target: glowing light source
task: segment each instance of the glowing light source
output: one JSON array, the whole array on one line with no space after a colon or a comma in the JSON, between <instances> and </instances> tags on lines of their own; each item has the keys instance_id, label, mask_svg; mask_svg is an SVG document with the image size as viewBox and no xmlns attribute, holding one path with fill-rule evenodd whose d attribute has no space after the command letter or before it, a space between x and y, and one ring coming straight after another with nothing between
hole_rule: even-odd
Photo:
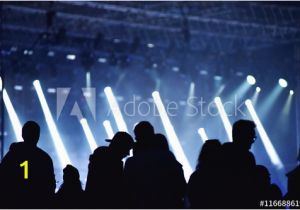
<instances>
[{"instance_id":1,"label":"glowing light source","mask_svg":"<svg viewBox=\"0 0 300 210\"><path fill-rule=\"evenodd\" d=\"M8 113L10 121L11 121L15 135L17 139L17 141L22 141L22 127L19 119L14 108L6 90L7 89L3 89L3 97L4 103Z\"/></svg>"},{"instance_id":2,"label":"glowing light source","mask_svg":"<svg viewBox=\"0 0 300 210\"><path fill-rule=\"evenodd\" d=\"M76 59L76 55L72 54L69 54L65 57L69 60L75 60Z\"/></svg>"},{"instance_id":3,"label":"glowing light source","mask_svg":"<svg viewBox=\"0 0 300 210\"><path fill-rule=\"evenodd\" d=\"M256 89L251 99L253 105L256 105L259 95L261 91L261 88L260 87L256 87Z\"/></svg>"},{"instance_id":4,"label":"glowing light source","mask_svg":"<svg viewBox=\"0 0 300 210\"><path fill-rule=\"evenodd\" d=\"M108 139L112 139L114 135L114 134L110 121L106 120L103 122L103 125L107 134Z\"/></svg>"},{"instance_id":5,"label":"glowing light source","mask_svg":"<svg viewBox=\"0 0 300 210\"><path fill-rule=\"evenodd\" d=\"M256 112L252 104L251 100L247 99L245 103L248 110L257 127L258 132L262 140L262 142L272 163L279 169L283 169L284 166L283 166L282 162L279 157L266 132L261 122L258 117Z\"/></svg>"},{"instance_id":6,"label":"glowing light source","mask_svg":"<svg viewBox=\"0 0 300 210\"><path fill-rule=\"evenodd\" d=\"M286 80L282 78L280 78L278 82L280 86L284 88L287 87L288 84Z\"/></svg>"},{"instance_id":7,"label":"glowing light source","mask_svg":"<svg viewBox=\"0 0 300 210\"><path fill-rule=\"evenodd\" d=\"M93 135L86 119L84 118L83 117L80 121L81 124L87 139L92 153L93 151L94 153L94 150L98 147L95 139Z\"/></svg>"},{"instance_id":8,"label":"glowing light source","mask_svg":"<svg viewBox=\"0 0 300 210\"><path fill-rule=\"evenodd\" d=\"M19 85L15 85L14 88L16 91L22 91L23 90L23 86Z\"/></svg>"},{"instance_id":9,"label":"glowing light source","mask_svg":"<svg viewBox=\"0 0 300 210\"><path fill-rule=\"evenodd\" d=\"M105 58L98 58L98 62L102 63L106 63L107 61L107 59Z\"/></svg>"},{"instance_id":10,"label":"glowing light source","mask_svg":"<svg viewBox=\"0 0 300 210\"><path fill-rule=\"evenodd\" d=\"M91 87L91 76L90 72L86 72L86 87L89 88Z\"/></svg>"},{"instance_id":11,"label":"glowing light source","mask_svg":"<svg viewBox=\"0 0 300 210\"><path fill-rule=\"evenodd\" d=\"M294 90L290 90L290 93L289 94L286 101L284 106L283 109L281 116L282 121L281 119L281 122L283 122L281 123L288 124L282 120L287 120L289 117L290 111L291 109L293 96L294 92L291 92L292 91Z\"/></svg>"},{"instance_id":12,"label":"glowing light source","mask_svg":"<svg viewBox=\"0 0 300 210\"><path fill-rule=\"evenodd\" d=\"M67 164L71 164L71 162L68 155L66 151L62 140L60 136L51 113L45 97L39 81L40 80L35 80L33 83L41 105L46 121L51 135L54 142L55 147L57 151L61 166L63 169Z\"/></svg>"},{"instance_id":13,"label":"glowing light source","mask_svg":"<svg viewBox=\"0 0 300 210\"><path fill-rule=\"evenodd\" d=\"M208 137L204 129L205 128L199 128L198 131L198 133L202 139L203 143L204 142L209 139L208 138Z\"/></svg>"},{"instance_id":14,"label":"glowing light source","mask_svg":"<svg viewBox=\"0 0 300 210\"><path fill-rule=\"evenodd\" d=\"M2 78L0 76L0 91L2 91L3 87Z\"/></svg>"},{"instance_id":15,"label":"glowing light source","mask_svg":"<svg viewBox=\"0 0 300 210\"><path fill-rule=\"evenodd\" d=\"M161 118L164 127L172 148L178 161L182 163L183 164L184 172L186 180L188 180L192 172L192 169L188 160L184 153L184 152L180 144L180 142L172 125L169 118L161 99L159 92L155 91L152 94L153 99Z\"/></svg>"},{"instance_id":16,"label":"glowing light source","mask_svg":"<svg viewBox=\"0 0 300 210\"><path fill-rule=\"evenodd\" d=\"M254 76L250 75L247 76L247 81L250 85L254 85L256 82L256 80Z\"/></svg>"},{"instance_id":17,"label":"glowing light source","mask_svg":"<svg viewBox=\"0 0 300 210\"><path fill-rule=\"evenodd\" d=\"M154 46L154 44L150 43L147 44L148 48L153 48Z\"/></svg>"},{"instance_id":18,"label":"glowing light source","mask_svg":"<svg viewBox=\"0 0 300 210\"><path fill-rule=\"evenodd\" d=\"M223 105L220 97L216 97L214 100L214 101L216 104L218 110L220 114L220 116L224 125L227 135L229 139L229 141L232 141L232 127L229 120Z\"/></svg>"},{"instance_id":19,"label":"glowing light source","mask_svg":"<svg viewBox=\"0 0 300 210\"><path fill-rule=\"evenodd\" d=\"M127 127L120 110L119 106L115 97L112 91L111 87L106 87L104 90L104 92L106 96L110 107L114 117L119 131L123 131L128 132L128 131Z\"/></svg>"}]
</instances>

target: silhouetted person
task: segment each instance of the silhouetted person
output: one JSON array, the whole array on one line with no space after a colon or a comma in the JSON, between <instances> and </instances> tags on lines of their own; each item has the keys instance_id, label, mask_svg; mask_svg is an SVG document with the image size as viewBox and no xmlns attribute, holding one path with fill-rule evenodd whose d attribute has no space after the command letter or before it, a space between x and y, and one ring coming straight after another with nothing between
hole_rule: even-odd
<instances>
[{"instance_id":1,"label":"silhouetted person","mask_svg":"<svg viewBox=\"0 0 300 210\"><path fill-rule=\"evenodd\" d=\"M80 175L77 169L71 165L67 165L63 170L63 183L60 187L60 188L56 194L55 199L57 208L82 208L83 206L83 201L84 197L83 191L80 180Z\"/></svg>"},{"instance_id":2,"label":"silhouetted person","mask_svg":"<svg viewBox=\"0 0 300 210\"><path fill-rule=\"evenodd\" d=\"M238 120L233 124L232 135L233 142L223 143L221 151L221 164L222 176L221 189L223 196L221 200L225 208L254 208L257 204L253 196L254 190L254 178L256 162L253 154L249 151L256 138L255 129L256 126L253 121L247 120Z\"/></svg>"},{"instance_id":3,"label":"silhouetted person","mask_svg":"<svg viewBox=\"0 0 300 210\"><path fill-rule=\"evenodd\" d=\"M272 184L270 174L268 170L265 166L259 165L258 164L255 168L255 175L254 179L255 181L254 185L255 189L253 196L257 198L256 199L257 208L259 208L259 202L262 200L280 200L282 199L282 195L280 190L278 186L276 184Z\"/></svg>"},{"instance_id":4,"label":"silhouetted person","mask_svg":"<svg viewBox=\"0 0 300 210\"><path fill-rule=\"evenodd\" d=\"M153 126L147 121L141 121L135 126L134 131L136 142L133 149L133 154L137 154L137 153L145 151L151 149L153 149L153 146L155 146L155 135Z\"/></svg>"},{"instance_id":5,"label":"silhouetted person","mask_svg":"<svg viewBox=\"0 0 300 210\"><path fill-rule=\"evenodd\" d=\"M45 151L37 147L37 145L40 135L40 127L35 121L27 121L22 128L22 135L24 142L12 143L8 152L3 159L0 166L1 176L1 198L5 207L12 208L50 208L55 191L55 179L53 165L51 158ZM28 168L28 179L25 178L26 171L27 166L22 167L19 165L23 163L27 160Z\"/></svg>"},{"instance_id":6,"label":"silhouetted person","mask_svg":"<svg viewBox=\"0 0 300 210\"><path fill-rule=\"evenodd\" d=\"M86 201L87 207L96 208L125 208L127 205L126 191L124 181L123 164L122 159L129 155L129 152L133 145L133 139L127 132L123 132L116 133L108 147L102 146L103 147L98 147L90 157L89 167L85 192L86 196Z\"/></svg>"},{"instance_id":7,"label":"silhouetted person","mask_svg":"<svg viewBox=\"0 0 300 210\"><path fill-rule=\"evenodd\" d=\"M159 149L165 151L169 151L169 147L167 138L162 134L158 133L159 134L155 134L154 139L154 148Z\"/></svg>"},{"instance_id":8,"label":"silhouetted person","mask_svg":"<svg viewBox=\"0 0 300 210\"><path fill-rule=\"evenodd\" d=\"M298 166L287 174L288 180L288 191L286 195L285 194L285 199L290 200L300 200L300 165L298 165ZM300 162L300 151L299 149L298 161Z\"/></svg>"},{"instance_id":9,"label":"silhouetted person","mask_svg":"<svg viewBox=\"0 0 300 210\"><path fill-rule=\"evenodd\" d=\"M198 162L196 167L196 171L192 174L189 180L188 187L188 196L191 209L192 208L222 208L222 203L218 202L219 200L219 181L220 183L219 177L223 175L219 173L221 144L219 140L208 140L203 144L200 154L199 152Z\"/></svg>"},{"instance_id":10,"label":"silhouetted person","mask_svg":"<svg viewBox=\"0 0 300 210\"><path fill-rule=\"evenodd\" d=\"M153 126L148 122L143 121L136 125L134 131L137 142L135 145L134 155L126 161L125 168L125 174L130 197L130 208L183 208L183 204L186 188L186 184L181 164L176 160L172 152L170 152L168 148L167 139L161 134L157 134L155 135Z\"/></svg>"}]
</instances>

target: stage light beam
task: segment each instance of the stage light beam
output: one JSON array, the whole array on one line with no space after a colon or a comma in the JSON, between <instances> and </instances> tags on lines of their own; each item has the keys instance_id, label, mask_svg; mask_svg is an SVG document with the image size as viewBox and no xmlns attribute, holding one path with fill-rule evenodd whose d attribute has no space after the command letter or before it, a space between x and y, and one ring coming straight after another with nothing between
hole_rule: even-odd
<instances>
[{"instance_id":1,"label":"stage light beam","mask_svg":"<svg viewBox=\"0 0 300 210\"><path fill-rule=\"evenodd\" d=\"M90 128L86 119L84 118L83 117L80 121L81 124L87 139L92 153L93 153L96 148L98 147L95 139Z\"/></svg>"},{"instance_id":2,"label":"stage light beam","mask_svg":"<svg viewBox=\"0 0 300 210\"><path fill-rule=\"evenodd\" d=\"M105 120L103 123L103 125L107 134L108 139L112 139L114 135L114 134L111 124L109 120Z\"/></svg>"},{"instance_id":3,"label":"stage light beam","mask_svg":"<svg viewBox=\"0 0 300 210\"><path fill-rule=\"evenodd\" d=\"M52 116L41 86L39 80L35 80L33 83L41 105L46 121L51 135L54 142L55 147L57 151L61 166L63 169L67 164L71 164L71 162L59 133L55 124L54 120Z\"/></svg>"},{"instance_id":4,"label":"stage light beam","mask_svg":"<svg viewBox=\"0 0 300 210\"><path fill-rule=\"evenodd\" d=\"M119 131L121 131L128 132L128 131L127 127L120 110L119 106L115 97L112 91L111 87L106 87L104 90L106 96L110 107L117 125Z\"/></svg>"},{"instance_id":5,"label":"stage light beam","mask_svg":"<svg viewBox=\"0 0 300 210\"><path fill-rule=\"evenodd\" d=\"M229 141L233 142L232 141L232 127L225 110L220 97L216 97L214 100L215 103L219 112L220 116L222 120L228 137Z\"/></svg>"},{"instance_id":6,"label":"stage light beam","mask_svg":"<svg viewBox=\"0 0 300 210\"><path fill-rule=\"evenodd\" d=\"M186 156L185 155L183 150L180 144L180 142L172 125L169 118L161 99L159 92L155 91L152 94L153 99L158 111L164 127L172 148L178 161L183 164L184 173L186 180L188 180L193 170Z\"/></svg>"},{"instance_id":7,"label":"stage light beam","mask_svg":"<svg viewBox=\"0 0 300 210\"><path fill-rule=\"evenodd\" d=\"M282 162L270 140L261 122L258 117L256 112L252 104L251 100L247 99L245 103L248 110L257 127L258 132L262 140L262 142L272 163L278 168L276 169L283 169L284 167Z\"/></svg>"},{"instance_id":8,"label":"stage light beam","mask_svg":"<svg viewBox=\"0 0 300 210\"><path fill-rule=\"evenodd\" d=\"M17 141L22 141L22 127L20 121L14 108L11 101L5 88L3 90L3 97L4 103L8 113L9 118L11 122L15 135L17 139Z\"/></svg>"},{"instance_id":9,"label":"stage light beam","mask_svg":"<svg viewBox=\"0 0 300 210\"><path fill-rule=\"evenodd\" d=\"M203 142L204 143L207 139L208 141L208 137L206 133L204 128L199 128L198 130L198 134L199 134Z\"/></svg>"}]
</instances>

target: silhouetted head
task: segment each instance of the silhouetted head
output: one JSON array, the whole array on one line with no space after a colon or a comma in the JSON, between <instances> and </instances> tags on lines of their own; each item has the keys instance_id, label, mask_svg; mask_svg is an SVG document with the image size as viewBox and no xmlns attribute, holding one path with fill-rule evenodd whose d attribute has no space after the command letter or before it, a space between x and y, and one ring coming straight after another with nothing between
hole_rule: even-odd
<instances>
[{"instance_id":1,"label":"silhouetted head","mask_svg":"<svg viewBox=\"0 0 300 210\"><path fill-rule=\"evenodd\" d=\"M266 187L270 185L271 183L271 179L270 174L268 170L265 166L261 165L257 165L255 168L255 170L256 178L258 182L257 184L260 186L264 186Z\"/></svg>"},{"instance_id":2,"label":"silhouetted head","mask_svg":"<svg viewBox=\"0 0 300 210\"><path fill-rule=\"evenodd\" d=\"M37 145L40 135L40 127L36 122L32 121L28 121L23 125L22 132L22 136L25 143L35 146Z\"/></svg>"},{"instance_id":3,"label":"silhouetted head","mask_svg":"<svg viewBox=\"0 0 300 210\"><path fill-rule=\"evenodd\" d=\"M217 163L219 155L220 155L221 145L220 141L216 139L211 139L213 140L207 140L203 145L198 158L198 163L196 168L197 168L198 170L201 165L209 166L214 165Z\"/></svg>"},{"instance_id":4,"label":"silhouetted head","mask_svg":"<svg viewBox=\"0 0 300 210\"><path fill-rule=\"evenodd\" d=\"M169 147L167 139L164 135L159 133L160 134L155 134L155 138L154 139L155 143L154 147L155 145L155 148L160 149L164 151L169 151Z\"/></svg>"},{"instance_id":5,"label":"silhouetted head","mask_svg":"<svg viewBox=\"0 0 300 210\"><path fill-rule=\"evenodd\" d=\"M63 170L63 177L64 183L75 183L79 181L80 177L79 171L75 167L71 165L67 165Z\"/></svg>"},{"instance_id":6,"label":"silhouetted head","mask_svg":"<svg viewBox=\"0 0 300 210\"><path fill-rule=\"evenodd\" d=\"M141 121L136 125L134 129L135 139L140 143L144 143L153 139L154 135L155 135L153 126L152 126L150 122L146 121Z\"/></svg>"},{"instance_id":7,"label":"silhouetted head","mask_svg":"<svg viewBox=\"0 0 300 210\"><path fill-rule=\"evenodd\" d=\"M133 147L134 142L132 136L125 132L117 132L114 136L112 140L110 142L109 148L121 159L129 155L129 152Z\"/></svg>"},{"instance_id":8,"label":"silhouetted head","mask_svg":"<svg viewBox=\"0 0 300 210\"><path fill-rule=\"evenodd\" d=\"M255 141L256 137L255 130L256 126L254 122L249 120L238 120L233 124L233 128L232 132L233 142L240 147L246 149L246 150L250 150L251 146Z\"/></svg>"}]
</instances>

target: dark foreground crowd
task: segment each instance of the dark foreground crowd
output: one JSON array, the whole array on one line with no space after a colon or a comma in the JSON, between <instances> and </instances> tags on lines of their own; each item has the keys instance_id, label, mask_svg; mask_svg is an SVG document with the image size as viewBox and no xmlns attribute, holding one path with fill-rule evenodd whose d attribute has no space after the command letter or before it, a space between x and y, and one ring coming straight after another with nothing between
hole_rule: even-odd
<instances>
[{"instance_id":1,"label":"dark foreground crowd","mask_svg":"<svg viewBox=\"0 0 300 210\"><path fill-rule=\"evenodd\" d=\"M256 138L255 125L252 121L240 120L234 123L232 132L233 142L221 144L219 140L207 140L201 148L196 169L186 183L182 166L176 159L174 155L169 149L168 142L165 136L161 134L156 134L153 127L149 122L143 121L134 127L135 140L126 132L117 132L108 146L98 147L89 158L88 172L85 190L83 189L78 170L73 165L67 165L63 170L63 183L55 194L56 184L52 160L48 154L37 146L40 134L40 126L35 122L29 121L23 126L22 135L24 142L13 143L0 165L0 208L7 208L260 208L260 200L300 200L300 166L288 174L288 193L283 196L279 187L271 182L270 175L268 169L261 165L256 165L255 156L249 151ZM123 159L127 156L132 148L134 154L123 163ZM27 161L28 177L25 177L24 161Z\"/></svg>"}]
</instances>

